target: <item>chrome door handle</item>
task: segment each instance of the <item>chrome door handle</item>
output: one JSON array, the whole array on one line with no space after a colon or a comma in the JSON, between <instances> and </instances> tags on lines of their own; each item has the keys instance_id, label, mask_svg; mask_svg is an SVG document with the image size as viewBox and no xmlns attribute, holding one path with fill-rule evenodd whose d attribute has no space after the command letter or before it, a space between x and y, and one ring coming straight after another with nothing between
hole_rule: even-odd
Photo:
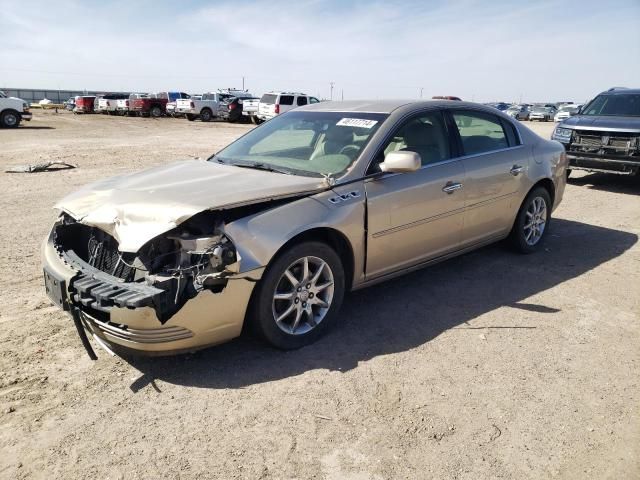
<instances>
[{"instance_id":1,"label":"chrome door handle","mask_svg":"<svg viewBox=\"0 0 640 480\"><path fill-rule=\"evenodd\" d=\"M513 165L513 166L510 171L511 174L515 176L516 176L521 173L524 169L525 168L519 165Z\"/></svg>"},{"instance_id":2,"label":"chrome door handle","mask_svg":"<svg viewBox=\"0 0 640 480\"><path fill-rule=\"evenodd\" d=\"M460 183L448 182L442 189L442 191L448 194L452 194L453 192L462 188L462 184Z\"/></svg>"}]
</instances>

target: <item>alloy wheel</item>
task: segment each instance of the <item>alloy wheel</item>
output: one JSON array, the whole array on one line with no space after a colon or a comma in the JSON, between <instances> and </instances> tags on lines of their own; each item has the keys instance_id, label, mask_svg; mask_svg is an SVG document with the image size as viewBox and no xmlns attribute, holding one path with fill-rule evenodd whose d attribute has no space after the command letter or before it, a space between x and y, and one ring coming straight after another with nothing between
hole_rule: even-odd
<instances>
[{"instance_id":1,"label":"alloy wheel","mask_svg":"<svg viewBox=\"0 0 640 480\"><path fill-rule=\"evenodd\" d=\"M535 197L528 206L525 213L524 236L525 242L530 246L534 246L539 242L543 235L547 221L547 207L545 199L541 197Z\"/></svg>"},{"instance_id":2,"label":"alloy wheel","mask_svg":"<svg viewBox=\"0 0 640 480\"><path fill-rule=\"evenodd\" d=\"M272 307L273 317L276 324L281 330L290 335L302 335L316 328L325 317L331 306L334 294L334 275L327 262L318 257L306 256L295 261L285 270L277 284L273 296Z\"/></svg>"}]
</instances>

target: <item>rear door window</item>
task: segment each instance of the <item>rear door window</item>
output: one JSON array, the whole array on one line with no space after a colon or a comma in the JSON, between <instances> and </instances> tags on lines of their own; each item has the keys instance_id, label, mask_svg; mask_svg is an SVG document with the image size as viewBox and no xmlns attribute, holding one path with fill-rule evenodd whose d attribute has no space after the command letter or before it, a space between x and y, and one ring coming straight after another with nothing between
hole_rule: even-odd
<instances>
[{"instance_id":1,"label":"rear door window","mask_svg":"<svg viewBox=\"0 0 640 480\"><path fill-rule=\"evenodd\" d=\"M509 144L505 131L499 118L493 115L487 113L474 111L453 111L452 115L458 130L464 152L464 155L473 155L508 148Z\"/></svg>"},{"instance_id":2,"label":"rear door window","mask_svg":"<svg viewBox=\"0 0 640 480\"><path fill-rule=\"evenodd\" d=\"M281 94L279 103L282 105L293 105L294 101L294 96L292 95L282 95Z\"/></svg>"},{"instance_id":3,"label":"rear door window","mask_svg":"<svg viewBox=\"0 0 640 480\"><path fill-rule=\"evenodd\" d=\"M297 105L300 106L307 105L307 97L305 97L301 96L297 98Z\"/></svg>"}]
</instances>

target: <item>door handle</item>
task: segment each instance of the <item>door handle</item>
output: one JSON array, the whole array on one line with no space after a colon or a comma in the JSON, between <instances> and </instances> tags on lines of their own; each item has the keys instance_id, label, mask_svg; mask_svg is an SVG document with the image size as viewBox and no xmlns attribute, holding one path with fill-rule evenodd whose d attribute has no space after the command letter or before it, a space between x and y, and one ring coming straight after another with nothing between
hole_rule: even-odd
<instances>
[{"instance_id":1,"label":"door handle","mask_svg":"<svg viewBox=\"0 0 640 480\"><path fill-rule=\"evenodd\" d=\"M524 169L525 168L521 166L516 164L511 168L510 173L514 176L516 176L521 173Z\"/></svg>"},{"instance_id":2,"label":"door handle","mask_svg":"<svg viewBox=\"0 0 640 480\"><path fill-rule=\"evenodd\" d=\"M462 188L462 184L457 182L448 182L442 189L442 191L448 194L451 194L457 190L461 189Z\"/></svg>"}]
</instances>

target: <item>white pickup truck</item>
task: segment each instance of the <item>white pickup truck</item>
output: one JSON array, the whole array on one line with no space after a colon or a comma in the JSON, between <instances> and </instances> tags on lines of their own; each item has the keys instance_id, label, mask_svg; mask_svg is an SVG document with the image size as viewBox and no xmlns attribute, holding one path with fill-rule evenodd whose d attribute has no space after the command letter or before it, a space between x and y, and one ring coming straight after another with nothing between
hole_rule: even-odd
<instances>
[{"instance_id":1,"label":"white pickup truck","mask_svg":"<svg viewBox=\"0 0 640 480\"><path fill-rule=\"evenodd\" d=\"M204 122L208 122L215 118L219 117L221 108L226 108L226 105L223 105L224 101L232 97L244 98L253 96L249 92L230 89L216 92L204 93L200 99L195 98L187 99L177 99L175 111L178 114L183 114L190 122L199 118Z\"/></svg>"},{"instance_id":2,"label":"white pickup truck","mask_svg":"<svg viewBox=\"0 0 640 480\"><path fill-rule=\"evenodd\" d=\"M106 94L98 99L98 107L95 111L105 114L115 114L118 109L118 102L124 100L128 100L130 94Z\"/></svg>"},{"instance_id":3,"label":"white pickup truck","mask_svg":"<svg viewBox=\"0 0 640 480\"><path fill-rule=\"evenodd\" d=\"M262 121L257 117L259 108L260 98L249 98L247 99L243 99L242 103L243 105L243 109L242 114L250 118L251 122L258 125Z\"/></svg>"},{"instance_id":4,"label":"white pickup truck","mask_svg":"<svg viewBox=\"0 0 640 480\"><path fill-rule=\"evenodd\" d=\"M29 105L21 99L13 97L8 97L4 92L0 91L0 127L13 128L18 126L22 120L31 121L32 115L29 109Z\"/></svg>"}]
</instances>

